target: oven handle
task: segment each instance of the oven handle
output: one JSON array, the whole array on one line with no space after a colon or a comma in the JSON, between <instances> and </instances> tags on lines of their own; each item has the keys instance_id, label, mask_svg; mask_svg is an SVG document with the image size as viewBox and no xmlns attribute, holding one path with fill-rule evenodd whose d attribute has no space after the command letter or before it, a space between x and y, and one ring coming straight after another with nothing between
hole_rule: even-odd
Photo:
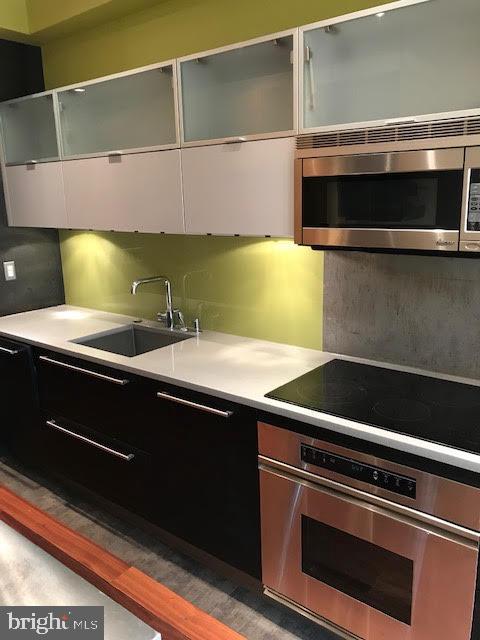
<instances>
[{"instance_id":1,"label":"oven handle","mask_svg":"<svg viewBox=\"0 0 480 640\"><path fill-rule=\"evenodd\" d=\"M413 526L422 528L436 535L441 535L478 551L480 540L480 533L408 507L342 484L336 481L316 475L264 456L259 456L259 469L263 471L277 476L368 509Z\"/></svg>"}]
</instances>

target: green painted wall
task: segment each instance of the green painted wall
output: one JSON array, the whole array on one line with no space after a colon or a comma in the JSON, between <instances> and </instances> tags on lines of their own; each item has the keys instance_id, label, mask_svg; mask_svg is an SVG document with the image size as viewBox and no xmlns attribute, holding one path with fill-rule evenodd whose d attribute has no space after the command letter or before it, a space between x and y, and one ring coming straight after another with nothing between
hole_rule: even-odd
<instances>
[{"instance_id":1,"label":"green painted wall","mask_svg":"<svg viewBox=\"0 0 480 640\"><path fill-rule=\"evenodd\" d=\"M61 232L61 243L67 303L153 318L160 307L161 287L144 288L134 299L129 293L130 282L135 278L158 274L169 276L173 282L176 304L185 310L189 320L199 315L205 328L316 348L322 348L322 316L323 254L284 240L167 236L131 234ZM152 8L68 37L52 41L43 47L45 73L48 87L59 86L250 38L378 4L367 0L242 0L165 0Z\"/></svg>"},{"instance_id":2,"label":"green painted wall","mask_svg":"<svg viewBox=\"0 0 480 640\"><path fill-rule=\"evenodd\" d=\"M23 39L29 33L29 27L26 0L0 0L0 37L4 38Z\"/></svg>"},{"instance_id":3,"label":"green painted wall","mask_svg":"<svg viewBox=\"0 0 480 640\"><path fill-rule=\"evenodd\" d=\"M121 233L63 232L61 244L67 303L151 318L160 310L164 311L164 288L159 284L146 285L135 297L130 294L130 284L136 278L154 275L166 275L171 279L176 307L183 309L190 324L195 317L200 317L203 327L230 333L319 348L322 343L321 327L322 309L323 255L285 240L180 236L159 236L143 234Z\"/></svg>"},{"instance_id":4,"label":"green painted wall","mask_svg":"<svg viewBox=\"0 0 480 640\"><path fill-rule=\"evenodd\" d=\"M150 9L135 13L88 30L49 42L43 46L46 84L50 87L59 86L216 47L373 6L382 2L370 0L250 0L163 0ZM89 6L93 0L84 0Z\"/></svg>"}]
</instances>

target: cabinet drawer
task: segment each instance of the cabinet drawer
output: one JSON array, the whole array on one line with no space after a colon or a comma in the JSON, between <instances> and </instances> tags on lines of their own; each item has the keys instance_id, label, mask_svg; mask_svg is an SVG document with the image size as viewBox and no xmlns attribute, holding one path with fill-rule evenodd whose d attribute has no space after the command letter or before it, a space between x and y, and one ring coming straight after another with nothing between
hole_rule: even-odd
<instances>
[{"instance_id":1,"label":"cabinet drawer","mask_svg":"<svg viewBox=\"0 0 480 640\"><path fill-rule=\"evenodd\" d=\"M40 400L40 404L43 410L80 424L111 437L144 448L144 440L138 422L139 398L141 383L138 378L117 370L113 370L87 362L48 352L39 352L36 358Z\"/></svg>"},{"instance_id":2,"label":"cabinet drawer","mask_svg":"<svg viewBox=\"0 0 480 640\"><path fill-rule=\"evenodd\" d=\"M148 502L147 490L150 480L150 456L132 446L111 438L55 415L44 413L40 424L38 436L42 452L41 464L49 471L63 476L79 484L112 501L143 515L148 511Z\"/></svg>"}]
</instances>

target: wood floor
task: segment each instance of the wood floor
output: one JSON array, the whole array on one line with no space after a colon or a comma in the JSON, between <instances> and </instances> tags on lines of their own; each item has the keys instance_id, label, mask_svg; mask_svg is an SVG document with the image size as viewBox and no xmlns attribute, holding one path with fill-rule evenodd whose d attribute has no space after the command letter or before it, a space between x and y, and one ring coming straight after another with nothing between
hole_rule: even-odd
<instances>
[{"instance_id":1,"label":"wood floor","mask_svg":"<svg viewBox=\"0 0 480 640\"><path fill-rule=\"evenodd\" d=\"M198 562L173 550L145 531L114 516L76 492L67 491L63 486L35 474L8 458L4 457L0 459L0 485L11 490L68 527L115 555L120 562L145 573L151 579L159 582L167 588L249 640L337 640L336 636L263 596L246 589L204 567ZM125 588L129 584L125 577ZM211 636L201 636L203 640Z\"/></svg>"},{"instance_id":2,"label":"wood floor","mask_svg":"<svg viewBox=\"0 0 480 640\"><path fill-rule=\"evenodd\" d=\"M167 640L245 640L243 636L232 630L134 567L129 565L79 533L74 531L6 488L0 485L0 519L90 582L156 630Z\"/></svg>"}]
</instances>

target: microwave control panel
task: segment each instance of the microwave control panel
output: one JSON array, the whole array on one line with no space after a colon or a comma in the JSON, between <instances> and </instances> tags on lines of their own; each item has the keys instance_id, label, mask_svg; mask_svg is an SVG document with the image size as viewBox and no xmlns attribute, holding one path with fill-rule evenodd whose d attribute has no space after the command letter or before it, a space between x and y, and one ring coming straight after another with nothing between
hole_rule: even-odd
<instances>
[{"instance_id":1,"label":"microwave control panel","mask_svg":"<svg viewBox=\"0 0 480 640\"><path fill-rule=\"evenodd\" d=\"M415 499L416 497L416 479L391 472L378 467L371 466L360 462L354 459L345 457L304 444L301 444L301 460L305 463L326 469L334 472L395 493Z\"/></svg>"},{"instance_id":2,"label":"microwave control panel","mask_svg":"<svg viewBox=\"0 0 480 640\"><path fill-rule=\"evenodd\" d=\"M471 173L468 206L467 221L467 231L480 231L480 169L472 169Z\"/></svg>"}]
</instances>

